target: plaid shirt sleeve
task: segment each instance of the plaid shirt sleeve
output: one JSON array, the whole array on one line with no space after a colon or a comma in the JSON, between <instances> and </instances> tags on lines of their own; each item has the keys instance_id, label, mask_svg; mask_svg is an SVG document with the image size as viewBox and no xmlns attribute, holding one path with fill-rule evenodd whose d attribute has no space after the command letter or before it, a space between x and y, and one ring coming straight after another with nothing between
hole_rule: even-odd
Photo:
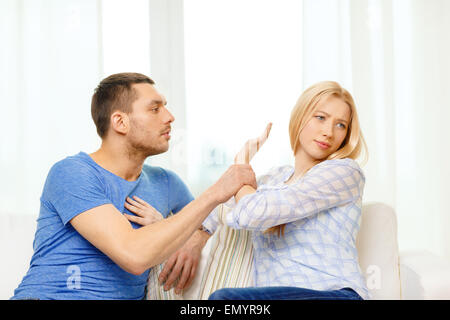
<instances>
[{"instance_id":1,"label":"plaid shirt sleeve","mask_svg":"<svg viewBox=\"0 0 450 320\"><path fill-rule=\"evenodd\" d=\"M365 180L364 175L356 162L350 159L341 159L337 160L327 160L311 168L303 178L291 185L281 184L274 186L263 185L253 194L243 197L226 218L229 226L236 229L265 230L274 226L287 223L309 217L322 211L358 200L362 195Z\"/></svg>"},{"instance_id":2,"label":"plaid shirt sleeve","mask_svg":"<svg viewBox=\"0 0 450 320\"><path fill-rule=\"evenodd\" d=\"M216 207L208 216L201 225L211 233L215 232L220 222L219 223L218 211L218 207ZM258 186L266 184L270 178L280 169L278 168L273 168L266 174L258 177L257 180L257 184ZM230 209L236 206L236 202L234 197L232 197L223 205L229 207Z\"/></svg>"}]
</instances>

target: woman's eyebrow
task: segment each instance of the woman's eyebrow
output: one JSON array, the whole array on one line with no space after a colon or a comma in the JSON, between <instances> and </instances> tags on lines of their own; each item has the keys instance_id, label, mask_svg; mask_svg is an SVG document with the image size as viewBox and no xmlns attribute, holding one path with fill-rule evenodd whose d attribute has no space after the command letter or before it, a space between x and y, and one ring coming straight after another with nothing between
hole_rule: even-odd
<instances>
[{"instance_id":1,"label":"woman's eyebrow","mask_svg":"<svg viewBox=\"0 0 450 320\"><path fill-rule=\"evenodd\" d=\"M323 113L329 117L330 117L330 113L329 115L327 112L319 110L315 111L318 112L319 112ZM348 123L348 121L343 119L338 119L336 120Z\"/></svg>"}]
</instances>

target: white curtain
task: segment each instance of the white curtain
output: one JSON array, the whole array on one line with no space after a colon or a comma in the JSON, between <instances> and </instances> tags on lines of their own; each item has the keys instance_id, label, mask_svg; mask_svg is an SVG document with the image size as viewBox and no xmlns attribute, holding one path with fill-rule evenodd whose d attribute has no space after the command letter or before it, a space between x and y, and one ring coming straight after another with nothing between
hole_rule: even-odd
<instances>
[{"instance_id":1,"label":"white curtain","mask_svg":"<svg viewBox=\"0 0 450 320\"><path fill-rule=\"evenodd\" d=\"M149 7L147 0L131 0L127 1L113 0L102 1L98 0L0 0L0 64L0 107L4 129L0 137L0 214L39 214L39 200L49 168L59 160L82 151L93 152L101 145L90 112L91 97L99 81L106 76L118 72L133 71L150 74Z\"/></svg>"},{"instance_id":2,"label":"white curtain","mask_svg":"<svg viewBox=\"0 0 450 320\"><path fill-rule=\"evenodd\" d=\"M1 65L0 74L1 110L3 129L0 138L0 213L37 214L39 210L39 199L48 171L53 163L81 150L92 150L98 142L90 115L90 98L99 78L100 72L98 8L98 2L89 0L1 0L0 5L1 40L0 61Z\"/></svg>"},{"instance_id":3,"label":"white curtain","mask_svg":"<svg viewBox=\"0 0 450 320\"><path fill-rule=\"evenodd\" d=\"M353 90L359 105L362 123L369 147L370 160L366 168L367 181L365 201L383 201L393 206L397 211L399 228L399 245L402 250L425 249L450 257L450 238L447 228L450 224L446 193L450 176L450 167L447 163L450 152L447 146L450 135L446 129L450 116L449 101L450 83L448 79L450 68L450 44L449 29L450 3L444 0L350 1L352 64Z\"/></svg>"},{"instance_id":4,"label":"white curtain","mask_svg":"<svg viewBox=\"0 0 450 320\"><path fill-rule=\"evenodd\" d=\"M194 190L199 192L216 178L231 161L234 153L247 138L258 135L267 121L274 121L271 137L255 160L254 167L258 175L272 166L293 162L288 145L287 122L291 109L301 92L307 87L320 80L336 80L352 92L356 100L364 134L369 148L369 160L364 169L366 176L365 202L380 201L395 207L398 217L400 250L427 250L450 257L450 237L447 229L450 225L447 196L450 173L447 123L450 118L449 86L450 56L450 2L446 0L346 0L221 1L191 0L185 2L185 49L186 53L187 121L190 137L188 144L189 181Z\"/></svg>"}]
</instances>

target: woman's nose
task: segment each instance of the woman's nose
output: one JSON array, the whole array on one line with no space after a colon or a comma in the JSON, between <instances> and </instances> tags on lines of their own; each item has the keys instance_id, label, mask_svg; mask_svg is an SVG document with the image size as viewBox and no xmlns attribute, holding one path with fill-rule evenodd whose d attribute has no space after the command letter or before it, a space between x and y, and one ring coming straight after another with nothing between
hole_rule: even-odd
<instances>
[{"instance_id":1,"label":"woman's nose","mask_svg":"<svg viewBox=\"0 0 450 320\"><path fill-rule=\"evenodd\" d=\"M322 132L323 136L332 137L333 135L333 124L331 123L325 123L322 129Z\"/></svg>"}]
</instances>

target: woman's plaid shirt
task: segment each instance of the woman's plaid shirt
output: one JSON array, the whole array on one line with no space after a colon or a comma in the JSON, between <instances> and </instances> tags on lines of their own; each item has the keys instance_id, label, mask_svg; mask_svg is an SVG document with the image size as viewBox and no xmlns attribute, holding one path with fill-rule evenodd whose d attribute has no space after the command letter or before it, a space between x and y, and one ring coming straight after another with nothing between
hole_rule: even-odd
<instances>
[{"instance_id":1,"label":"woman's plaid shirt","mask_svg":"<svg viewBox=\"0 0 450 320\"><path fill-rule=\"evenodd\" d=\"M353 288L363 299L369 299L369 294L358 261L356 246L356 238L360 225L362 200L365 178L358 164L352 159L325 160L311 168L301 179L289 185L284 183L292 176L295 169L291 166L276 167L258 179L258 188L256 193L243 197L237 205L233 198L224 205L233 207L226 217L226 224L233 228L251 230L254 249L254 280L256 286L292 286L318 290L334 290L346 287ZM217 215L214 211L203 223L204 228L214 232L218 225ZM265 232L268 228L286 223L284 237Z\"/></svg>"}]
</instances>

